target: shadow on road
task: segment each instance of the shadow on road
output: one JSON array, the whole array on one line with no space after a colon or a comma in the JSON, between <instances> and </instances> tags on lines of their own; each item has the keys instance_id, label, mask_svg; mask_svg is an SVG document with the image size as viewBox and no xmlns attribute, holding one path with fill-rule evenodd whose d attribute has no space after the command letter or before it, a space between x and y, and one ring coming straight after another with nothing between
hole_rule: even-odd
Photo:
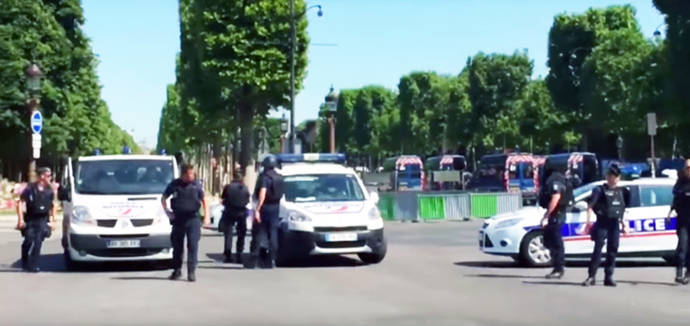
<instances>
[{"instance_id":1,"label":"shadow on road","mask_svg":"<svg viewBox=\"0 0 690 326\"><path fill-rule=\"evenodd\" d=\"M638 285L655 285L666 286L670 286L674 287L679 286L679 284L670 282L658 282L638 281L629 281L625 280L623 281L617 281L617 283L623 284L627 284L635 286Z\"/></svg>"},{"instance_id":2,"label":"shadow on road","mask_svg":"<svg viewBox=\"0 0 690 326\"><path fill-rule=\"evenodd\" d=\"M67 273L72 272L92 272L96 273L103 272L124 272L153 271L170 269L169 262L162 261L156 262L102 262L87 264L81 264L73 271L66 268L63 254L45 254L39 258L38 266L42 272ZM21 260L19 259L10 266L19 270L21 269Z\"/></svg>"},{"instance_id":3,"label":"shadow on road","mask_svg":"<svg viewBox=\"0 0 690 326\"><path fill-rule=\"evenodd\" d=\"M544 279L544 277L540 276L517 275L513 275L491 274L466 274L465 277L469 277L488 278L496 278L517 279Z\"/></svg>"},{"instance_id":4,"label":"shadow on road","mask_svg":"<svg viewBox=\"0 0 690 326\"><path fill-rule=\"evenodd\" d=\"M523 284L540 285L564 286L575 286L582 287L582 284L578 282L574 282L556 281L523 281Z\"/></svg>"},{"instance_id":5,"label":"shadow on road","mask_svg":"<svg viewBox=\"0 0 690 326\"><path fill-rule=\"evenodd\" d=\"M513 261L465 261L463 262L455 262L454 265L459 266L467 267L490 268L516 268L521 266Z\"/></svg>"},{"instance_id":6,"label":"shadow on road","mask_svg":"<svg viewBox=\"0 0 690 326\"><path fill-rule=\"evenodd\" d=\"M167 278L169 277L149 277L143 276L141 277L114 277L110 279L115 280L128 280L126 281L135 280L161 280L170 282L171 281Z\"/></svg>"},{"instance_id":7,"label":"shadow on road","mask_svg":"<svg viewBox=\"0 0 690 326\"><path fill-rule=\"evenodd\" d=\"M332 256L318 256L310 257L303 259L293 261L289 264L283 267L288 268L322 268L345 267L358 267L367 265L355 258L344 256L334 255Z\"/></svg>"}]
</instances>

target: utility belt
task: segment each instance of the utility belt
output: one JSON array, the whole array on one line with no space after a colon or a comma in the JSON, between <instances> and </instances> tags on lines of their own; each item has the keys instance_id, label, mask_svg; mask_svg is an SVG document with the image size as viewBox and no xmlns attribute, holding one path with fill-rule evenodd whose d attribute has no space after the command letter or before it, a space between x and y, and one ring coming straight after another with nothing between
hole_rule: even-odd
<instances>
[{"instance_id":1,"label":"utility belt","mask_svg":"<svg viewBox=\"0 0 690 326\"><path fill-rule=\"evenodd\" d=\"M32 221L37 221L44 220L47 222L49 215L47 214L28 214L24 216L24 220L27 222Z\"/></svg>"}]
</instances>

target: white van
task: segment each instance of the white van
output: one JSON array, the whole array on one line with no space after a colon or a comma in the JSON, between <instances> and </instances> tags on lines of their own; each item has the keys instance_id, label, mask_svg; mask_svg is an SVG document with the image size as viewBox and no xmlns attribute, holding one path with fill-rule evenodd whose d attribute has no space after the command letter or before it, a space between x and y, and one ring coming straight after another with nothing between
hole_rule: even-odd
<instances>
[{"instance_id":1,"label":"white van","mask_svg":"<svg viewBox=\"0 0 690 326\"><path fill-rule=\"evenodd\" d=\"M161 207L160 200L165 188L178 174L178 168L174 157L153 155L105 155L80 157L74 162L70 159L64 169L59 195L64 211L62 244L67 268L72 269L85 262L152 260L172 260L172 247L170 239L171 226L168 218Z\"/></svg>"}]
</instances>

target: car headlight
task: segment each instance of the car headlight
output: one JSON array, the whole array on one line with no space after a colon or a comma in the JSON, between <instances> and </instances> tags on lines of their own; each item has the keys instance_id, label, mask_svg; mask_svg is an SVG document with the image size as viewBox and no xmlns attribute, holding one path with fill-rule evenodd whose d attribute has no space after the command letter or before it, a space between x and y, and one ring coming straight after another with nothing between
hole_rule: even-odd
<instances>
[{"instance_id":1,"label":"car headlight","mask_svg":"<svg viewBox=\"0 0 690 326\"><path fill-rule=\"evenodd\" d=\"M83 206L75 206L73 209L73 213L72 215L71 222L75 224L89 224L96 225L95 221L90 214L90 213L87 207Z\"/></svg>"},{"instance_id":2,"label":"car headlight","mask_svg":"<svg viewBox=\"0 0 690 326\"><path fill-rule=\"evenodd\" d=\"M291 222L310 222L312 221L311 218L302 214L294 212L293 212L289 214L288 219Z\"/></svg>"},{"instance_id":3,"label":"car headlight","mask_svg":"<svg viewBox=\"0 0 690 326\"><path fill-rule=\"evenodd\" d=\"M513 226L519 223L522 220L519 218L512 218L514 219L509 219L501 221L496 224L495 228L504 228Z\"/></svg>"},{"instance_id":4,"label":"car headlight","mask_svg":"<svg viewBox=\"0 0 690 326\"><path fill-rule=\"evenodd\" d=\"M381 215L380 212L377 207L372 207L369 211L368 216L370 220L376 220L381 219Z\"/></svg>"}]
</instances>

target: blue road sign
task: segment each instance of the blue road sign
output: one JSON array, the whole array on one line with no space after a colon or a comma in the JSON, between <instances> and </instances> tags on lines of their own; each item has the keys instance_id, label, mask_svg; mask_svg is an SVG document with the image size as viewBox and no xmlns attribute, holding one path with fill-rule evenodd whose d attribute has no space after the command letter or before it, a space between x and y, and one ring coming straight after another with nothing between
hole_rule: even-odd
<instances>
[{"instance_id":1,"label":"blue road sign","mask_svg":"<svg viewBox=\"0 0 690 326\"><path fill-rule=\"evenodd\" d=\"M43 119L42 115L40 111L36 111L32 114L30 123L33 133L40 134L42 130Z\"/></svg>"}]
</instances>

